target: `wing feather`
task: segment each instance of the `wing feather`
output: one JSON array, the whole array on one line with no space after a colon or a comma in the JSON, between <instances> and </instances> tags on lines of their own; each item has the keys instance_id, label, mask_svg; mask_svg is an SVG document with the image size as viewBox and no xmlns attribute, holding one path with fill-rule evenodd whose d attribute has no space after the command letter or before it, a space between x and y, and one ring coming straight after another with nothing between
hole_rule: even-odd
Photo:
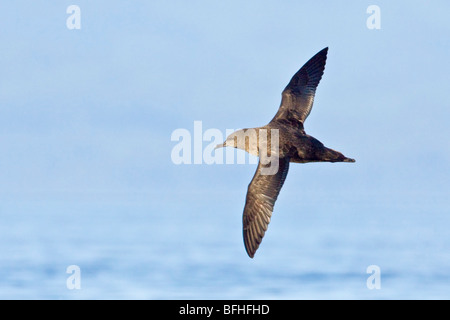
<instances>
[{"instance_id":1,"label":"wing feather","mask_svg":"<svg viewBox=\"0 0 450 320\"><path fill-rule=\"evenodd\" d=\"M303 123L311 112L314 100L316 89L323 75L327 56L328 48L324 48L303 65L301 69L294 75L282 93L282 101L279 109L272 121L287 121L295 126L299 126L303 129Z\"/></svg>"},{"instance_id":2,"label":"wing feather","mask_svg":"<svg viewBox=\"0 0 450 320\"><path fill-rule=\"evenodd\" d=\"M248 188L243 216L243 228L244 243L248 256L253 257L263 238L270 222L275 202L283 185L287 175L289 167L289 158L279 158L279 168L278 172L272 175L263 175L260 170L265 166L260 161L256 172Z\"/></svg>"}]
</instances>

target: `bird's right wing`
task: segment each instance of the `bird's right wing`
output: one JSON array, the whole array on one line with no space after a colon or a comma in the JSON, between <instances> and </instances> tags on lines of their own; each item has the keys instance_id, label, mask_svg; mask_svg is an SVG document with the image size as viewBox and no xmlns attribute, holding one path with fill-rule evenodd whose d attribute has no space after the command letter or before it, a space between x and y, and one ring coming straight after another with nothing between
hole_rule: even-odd
<instances>
[{"instance_id":1,"label":"bird's right wing","mask_svg":"<svg viewBox=\"0 0 450 320\"><path fill-rule=\"evenodd\" d=\"M279 158L279 165L277 173L270 175L264 175L261 172L265 165L259 162L257 170L248 188L243 216L243 228L244 244L249 257L253 257L261 242L270 221L275 202L283 185L287 175L289 167L289 158Z\"/></svg>"},{"instance_id":2,"label":"bird's right wing","mask_svg":"<svg viewBox=\"0 0 450 320\"><path fill-rule=\"evenodd\" d=\"M310 113L312 108L316 89L322 77L324 71L327 55L328 48L324 48L303 65L301 69L294 75L282 93L282 101L279 109L272 121L278 120L291 122L295 127L301 123L301 127L303 128L303 124Z\"/></svg>"}]
</instances>

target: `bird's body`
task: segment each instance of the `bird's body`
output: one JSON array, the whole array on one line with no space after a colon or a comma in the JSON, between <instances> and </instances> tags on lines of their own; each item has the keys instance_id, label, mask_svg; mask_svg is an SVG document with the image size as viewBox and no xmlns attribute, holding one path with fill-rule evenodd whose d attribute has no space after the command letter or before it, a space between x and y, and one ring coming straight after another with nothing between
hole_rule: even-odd
<instances>
[{"instance_id":1,"label":"bird's body","mask_svg":"<svg viewBox=\"0 0 450 320\"><path fill-rule=\"evenodd\" d=\"M242 149L252 154L260 156L260 161L256 172L248 188L243 217L243 231L245 248L249 256L253 257L261 242L270 221L275 202L286 178L290 163L325 162L355 162L355 160L345 157L342 153L326 147L318 140L306 133L303 126L304 122L311 111L317 86L323 74L328 48L325 48L314 56L294 75L282 94L282 99L280 107L274 118L265 126L256 128L239 130L227 137L226 141L217 147L225 147L229 146ZM275 159L277 163L276 171L268 174L266 169L271 166ZM264 145L266 150L262 150L260 142L261 138L268 142ZM266 153L270 154L271 158L263 158ZM262 159L271 159L270 163ZM272 141L275 137L277 141Z\"/></svg>"},{"instance_id":2,"label":"bird's body","mask_svg":"<svg viewBox=\"0 0 450 320\"><path fill-rule=\"evenodd\" d=\"M248 130L253 130L256 134L256 139L254 144L249 144L250 139L241 147L237 146L235 147L257 156L261 155L258 146L259 137L262 130L268 137L268 148L270 151L271 143L271 138L270 134L271 130L278 130L279 141L278 156L279 158L290 157L290 162L297 163L320 162L353 162L344 160L349 158L347 158L340 153L326 147L317 139L305 133L303 129L298 129L293 127L286 123L274 121L264 126L250 129L244 129L244 133Z\"/></svg>"}]
</instances>

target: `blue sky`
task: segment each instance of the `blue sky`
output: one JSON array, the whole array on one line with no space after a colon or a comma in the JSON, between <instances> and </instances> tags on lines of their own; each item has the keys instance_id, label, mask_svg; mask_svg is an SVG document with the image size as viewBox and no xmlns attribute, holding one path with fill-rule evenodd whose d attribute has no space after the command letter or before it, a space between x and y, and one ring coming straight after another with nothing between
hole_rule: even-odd
<instances>
[{"instance_id":1,"label":"blue sky","mask_svg":"<svg viewBox=\"0 0 450 320\"><path fill-rule=\"evenodd\" d=\"M148 215L175 215L182 211L206 217L209 209L218 215L233 216L239 225L247 186L255 171L256 165L174 165L170 157L172 148L171 133L178 128L193 130L194 120L202 121L204 130L209 128L226 129L261 126L267 123L277 111L283 89L293 74L315 53L328 46L329 52L324 76L317 90L314 107L305 125L306 132L333 148L356 160L356 164L319 164L293 165L280 196L282 210L291 210L289 199L302 197L343 199L364 203L376 203L386 206L414 208L425 215L431 208L438 214L449 214L450 149L448 120L450 116L449 78L450 26L448 20L449 4L445 1L424 2L420 1L347 1L343 3L292 1L74 1L39 1L9 1L0 5L0 41L2 45L0 64L0 196L4 212L15 209L18 203L40 203L42 210L57 202L62 210L73 201L88 203L144 202L156 210ZM381 30L369 30L366 26L367 6L377 4L381 10ZM81 30L68 30L66 9L71 3L81 7ZM369 215L377 213L363 207Z\"/></svg>"},{"instance_id":2,"label":"blue sky","mask_svg":"<svg viewBox=\"0 0 450 320\"><path fill-rule=\"evenodd\" d=\"M281 91L294 72L311 56L325 46L330 47L325 75L318 90L314 109L306 124L307 132L358 161L356 166L339 168L360 184L375 188L374 178L387 189L395 187L398 192L448 192L448 104L447 85L448 27L443 2L430 7L418 1L406 4L379 2L383 23L380 30L368 30L366 24L368 3L356 1L341 5L259 2L221 4L195 1L188 5L176 1L147 3L140 1L130 4L118 1L92 3L80 1L82 30L68 30L65 24L68 1L55 5L42 1L20 2L3 5L0 13L2 50L1 104L2 168L1 191L19 194L23 191L51 193L56 190L116 189L123 190L161 189L161 185L194 184L189 187L204 188L193 181L178 181L177 177L187 171L195 175L222 174L224 168L174 167L169 159L171 147L170 134L176 128L193 129L193 120L202 120L204 128L221 129L258 126L269 121L278 108Z\"/></svg>"}]
</instances>

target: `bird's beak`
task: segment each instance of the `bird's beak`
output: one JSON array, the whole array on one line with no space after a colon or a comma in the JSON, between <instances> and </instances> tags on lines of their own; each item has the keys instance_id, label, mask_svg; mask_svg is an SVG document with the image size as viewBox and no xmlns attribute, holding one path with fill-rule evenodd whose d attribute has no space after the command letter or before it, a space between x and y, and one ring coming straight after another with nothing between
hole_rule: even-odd
<instances>
[{"instance_id":1,"label":"bird's beak","mask_svg":"<svg viewBox=\"0 0 450 320\"><path fill-rule=\"evenodd\" d=\"M342 161L344 162L348 162L352 163L355 162L355 159L349 158L347 158Z\"/></svg>"},{"instance_id":2,"label":"bird's beak","mask_svg":"<svg viewBox=\"0 0 450 320\"><path fill-rule=\"evenodd\" d=\"M224 144L220 144L216 145L214 149L216 149L224 147Z\"/></svg>"}]
</instances>

